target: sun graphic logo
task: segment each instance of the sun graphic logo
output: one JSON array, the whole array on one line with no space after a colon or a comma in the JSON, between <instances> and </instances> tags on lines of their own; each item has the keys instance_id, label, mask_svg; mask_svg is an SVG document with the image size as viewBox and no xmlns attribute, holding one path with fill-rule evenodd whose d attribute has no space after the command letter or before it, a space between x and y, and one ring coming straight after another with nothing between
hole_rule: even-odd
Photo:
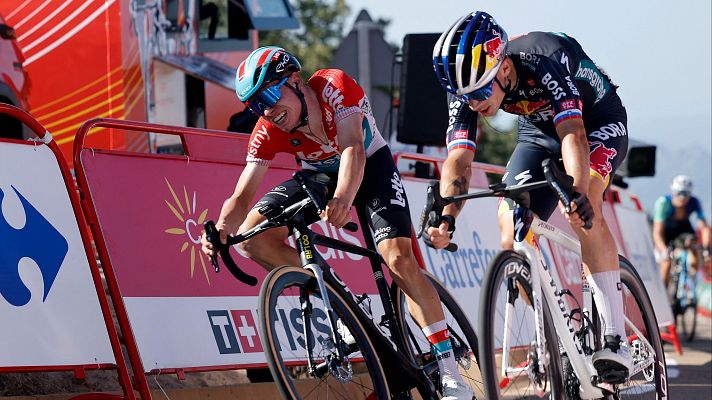
<instances>
[{"instance_id":1,"label":"sun graphic logo","mask_svg":"<svg viewBox=\"0 0 712 400\"><path fill-rule=\"evenodd\" d=\"M169 209L178 220L181 225L177 227L172 227L165 230L167 234L183 236L185 240L180 249L180 253L185 253L190 247L190 277L193 278L195 274L196 261L199 261L204 275L207 282L210 286L210 281L206 265L210 264L207 259L200 249L201 245L201 240L202 226L206 219L208 208L205 209L197 216L197 207L196 192L194 192L190 198L184 185L183 190L184 200L181 200L166 177L164 178L171 195L173 202L168 200L164 200Z\"/></svg>"}]
</instances>

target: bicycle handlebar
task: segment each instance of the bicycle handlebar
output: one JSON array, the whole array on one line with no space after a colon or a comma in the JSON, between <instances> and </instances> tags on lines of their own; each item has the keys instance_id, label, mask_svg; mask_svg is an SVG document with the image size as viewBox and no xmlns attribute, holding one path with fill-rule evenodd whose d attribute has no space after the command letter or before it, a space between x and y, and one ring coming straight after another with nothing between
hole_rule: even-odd
<instances>
[{"instance_id":1,"label":"bicycle handlebar","mask_svg":"<svg viewBox=\"0 0 712 400\"><path fill-rule=\"evenodd\" d=\"M229 251L230 247L253 237L267 230L277 227L286 225L307 206L313 205L319 214L325 209L325 202L322 197L317 194L315 186L305 177L301 171L293 173L293 178L302 188L308 197L287 207L273 207L268 205L257 210L267 219L249 230L234 236L228 236L225 245L220 240L219 232L212 220L205 222L204 227L207 241L212 244L215 254L209 258L217 273L220 270L217 255L218 253L224 264L235 278L244 283L254 287L257 283L257 278L246 273L236 264ZM359 227L353 222L349 222L342 228L355 233Z\"/></svg>"},{"instance_id":2,"label":"bicycle handlebar","mask_svg":"<svg viewBox=\"0 0 712 400\"><path fill-rule=\"evenodd\" d=\"M421 237L427 226L435 226L439 221L439 216L445 206L454 202L459 201L487 197L505 197L513 200L528 207L528 191L548 186L552 189L563 204L567 213L571 212L570 204L573 193L573 178L559 169L553 159L547 159L542 162L542 167L546 180L513 186L507 186L502 182L490 185L488 190L453 196L441 197L439 189L439 181L430 181L425 205L420 217L417 238ZM583 228L591 229L591 221L587 221ZM452 251L449 245L446 250Z\"/></svg>"}]
</instances>

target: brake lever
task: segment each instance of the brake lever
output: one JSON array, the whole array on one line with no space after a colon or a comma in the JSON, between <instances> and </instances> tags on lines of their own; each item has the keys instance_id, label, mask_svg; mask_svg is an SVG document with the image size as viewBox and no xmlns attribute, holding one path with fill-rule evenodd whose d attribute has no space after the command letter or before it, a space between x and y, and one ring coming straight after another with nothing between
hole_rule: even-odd
<instances>
[{"instance_id":1,"label":"brake lever","mask_svg":"<svg viewBox=\"0 0 712 400\"><path fill-rule=\"evenodd\" d=\"M209 220L203 225L206 233L206 239L212 244L214 251L214 255L209 258L214 267L216 274L220 269L216 254L219 252L224 264L235 278L244 283L251 286L256 286L258 281L257 278L246 273L239 268L232 258L229 252L230 246L226 244L222 244L220 240L219 233L213 221Z\"/></svg>"},{"instance_id":2,"label":"brake lever","mask_svg":"<svg viewBox=\"0 0 712 400\"><path fill-rule=\"evenodd\" d=\"M214 268L217 274L220 270L219 264L217 258L217 251L222 247L222 243L220 242L219 233L213 221L209 219L204 225L206 236L207 241L212 244L214 250L213 255L209 257L210 261Z\"/></svg>"}]
</instances>

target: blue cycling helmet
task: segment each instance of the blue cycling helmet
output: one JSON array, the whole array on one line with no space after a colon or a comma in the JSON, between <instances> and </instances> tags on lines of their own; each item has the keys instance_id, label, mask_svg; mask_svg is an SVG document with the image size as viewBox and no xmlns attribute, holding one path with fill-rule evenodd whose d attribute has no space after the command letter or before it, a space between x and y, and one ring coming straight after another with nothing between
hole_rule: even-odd
<instances>
[{"instance_id":1,"label":"blue cycling helmet","mask_svg":"<svg viewBox=\"0 0 712 400\"><path fill-rule=\"evenodd\" d=\"M236 73L235 84L235 88L238 99L243 102L247 100L266 85L279 80L287 76L292 72L301 70L301 66L296 57L280 47L274 46L266 46L254 50L239 66Z\"/></svg>"},{"instance_id":2,"label":"blue cycling helmet","mask_svg":"<svg viewBox=\"0 0 712 400\"><path fill-rule=\"evenodd\" d=\"M446 31L442 34L433 49L433 64L438 81L445 90L456 95L464 96L483 88L490 87L505 56L508 39L506 32L487 12L477 11L465 15L460 18Z\"/></svg>"}]
</instances>

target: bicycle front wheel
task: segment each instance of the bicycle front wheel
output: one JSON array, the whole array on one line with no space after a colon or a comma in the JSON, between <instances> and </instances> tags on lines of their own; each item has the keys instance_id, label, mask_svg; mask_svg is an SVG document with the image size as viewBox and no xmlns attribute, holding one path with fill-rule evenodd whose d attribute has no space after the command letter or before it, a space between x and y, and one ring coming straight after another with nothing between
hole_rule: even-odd
<instances>
[{"instance_id":1,"label":"bicycle front wheel","mask_svg":"<svg viewBox=\"0 0 712 400\"><path fill-rule=\"evenodd\" d=\"M484 279L480 303L479 325L480 341L479 345L480 365L486 389L486 399L564 399L562 369L558 341L545 299L542 295L543 329L546 344L543 357L538 354L534 309L532 305L531 270L527 261L519 254L513 251L507 250L501 252L491 261Z\"/></svg>"},{"instance_id":2,"label":"bicycle front wheel","mask_svg":"<svg viewBox=\"0 0 712 400\"><path fill-rule=\"evenodd\" d=\"M466 383L472 388L476 399L484 399L484 386L479 368L478 345L477 336L466 315L455 299L442 284L429 272L423 271L438 293L451 339L453 350L461 375ZM407 305L405 292L395 284L394 298L395 309L402 335L410 345L406 347L410 352L409 356L419 365L437 364L437 360L431 353L431 346L421 328L410 315ZM437 368L431 377L437 387L439 382L439 372Z\"/></svg>"},{"instance_id":3,"label":"bicycle front wheel","mask_svg":"<svg viewBox=\"0 0 712 400\"><path fill-rule=\"evenodd\" d=\"M626 332L634 361L634 367L627 382L617 386L619 399L667 399L668 394L666 362L654 309L640 277L628 260L619 255L620 274L624 299L624 314L626 318Z\"/></svg>"},{"instance_id":4,"label":"bicycle front wheel","mask_svg":"<svg viewBox=\"0 0 712 400\"><path fill-rule=\"evenodd\" d=\"M340 321L338 331L349 351L345 359L339 360L319 288L312 272L301 268L284 267L272 270L263 283L259 299L260 337L268 364L276 384L284 399L313 399L332 398L355 399L391 399L385 375L373 346L363 327L343 297L327 283L326 288L336 318ZM315 371L310 371L306 364L310 357L312 366L318 366Z\"/></svg>"}]
</instances>

